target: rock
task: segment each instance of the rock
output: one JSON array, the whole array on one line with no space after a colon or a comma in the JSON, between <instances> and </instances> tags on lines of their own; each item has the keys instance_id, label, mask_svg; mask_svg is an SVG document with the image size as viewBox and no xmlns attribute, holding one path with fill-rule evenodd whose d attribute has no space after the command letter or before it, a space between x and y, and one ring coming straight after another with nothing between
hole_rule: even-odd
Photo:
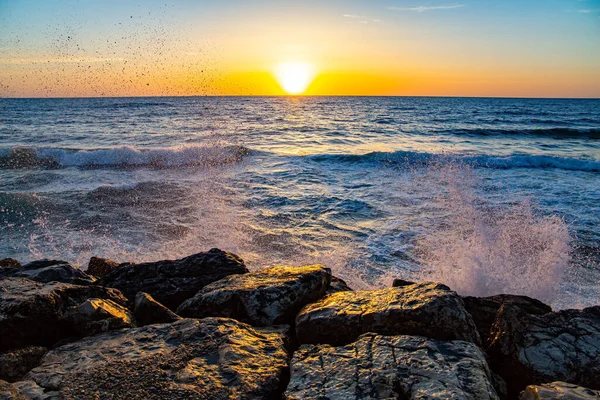
<instances>
[{"instance_id":1,"label":"rock","mask_svg":"<svg viewBox=\"0 0 600 400\"><path fill-rule=\"evenodd\" d=\"M74 399L120 398L125 399L271 399L280 398L285 386L289 359L282 335L270 330L260 330L231 319L209 318L203 320L187 319L170 324L150 325L145 327L112 332L88 338L58 348L46 354L40 366L32 370L25 378L30 382L26 392L34 399L43 397L33 395L36 384L44 396L52 392L57 398Z\"/></svg>"},{"instance_id":2,"label":"rock","mask_svg":"<svg viewBox=\"0 0 600 400\"><path fill-rule=\"evenodd\" d=\"M199 318L211 316L217 316L233 318L257 326L266 326L280 324L291 324L299 310L305 305L322 297L329 286L331 278L331 270L319 264L299 267L276 266L242 275L233 275L220 280L209 285L200 291L192 298L186 301L177 309L177 313L182 316Z\"/></svg>"},{"instance_id":3,"label":"rock","mask_svg":"<svg viewBox=\"0 0 600 400\"><path fill-rule=\"evenodd\" d=\"M201 289L208 284L233 274L243 274L248 272L243 261L236 255L216 249L200 253L177 260L167 260L137 264L121 264L119 268L113 270L97 283L103 286L118 288L128 298L133 301L137 293L141 291L149 294L155 299L169 308L174 310L184 301L192 297Z\"/></svg>"},{"instance_id":4,"label":"rock","mask_svg":"<svg viewBox=\"0 0 600 400\"><path fill-rule=\"evenodd\" d=\"M330 285L326 292L326 294L334 293L338 292L347 291L352 291L352 289L348 286L346 282L338 277L332 276L331 279Z\"/></svg>"},{"instance_id":5,"label":"rock","mask_svg":"<svg viewBox=\"0 0 600 400\"><path fill-rule=\"evenodd\" d=\"M328 345L304 345L294 353L291 363L291 378L285 394L287 400L304 399L469 399L475 400L499 399L491 383L490 372L483 353L474 344L463 341L440 341L417 336L382 336L371 333L363 334L355 343L340 347L332 347Z\"/></svg>"},{"instance_id":6,"label":"rock","mask_svg":"<svg viewBox=\"0 0 600 400\"><path fill-rule=\"evenodd\" d=\"M514 398L528 385L556 381L563 381L576 384L593 389L600 389L600 306L592 307L581 310L566 310L538 315L527 314L518 307L505 304L500 309L491 331L492 338L488 351L491 368L501 375L507 383L509 395Z\"/></svg>"},{"instance_id":7,"label":"rock","mask_svg":"<svg viewBox=\"0 0 600 400\"><path fill-rule=\"evenodd\" d=\"M95 286L82 286L56 282L48 284L44 284L23 278L5 278L0 280L0 345L0 351L32 345L37 345L49 347L58 341L73 336L80 336L72 321L68 318L69 310L91 298L107 299L124 306L128 300L117 290Z\"/></svg>"},{"instance_id":8,"label":"rock","mask_svg":"<svg viewBox=\"0 0 600 400\"><path fill-rule=\"evenodd\" d=\"M53 260L38 260L19 267L3 268L0 269L0 278L16 277L25 278L44 283L55 282L71 283L81 285L91 284L96 280L84 272L63 261Z\"/></svg>"},{"instance_id":9,"label":"rock","mask_svg":"<svg viewBox=\"0 0 600 400\"><path fill-rule=\"evenodd\" d=\"M31 346L25 348L11 351L0 354L0 380L4 380L10 382L14 382L20 379L31 369L39 365L41 359L48 351L45 347L35 346Z\"/></svg>"},{"instance_id":10,"label":"rock","mask_svg":"<svg viewBox=\"0 0 600 400\"><path fill-rule=\"evenodd\" d=\"M370 332L386 335L397 335L401 334L418 335L444 340L464 340L479 344L479 336L470 314L466 312L461 298L446 286L435 283L419 283L413 285L369 291L340 292L331 294L318 301L303 308L296 317L296 334L300 343L320 343L336 345L350 343L363 333Z\"/></svg>"},{"instance_id":11,"label":"rock","mask_svg":"<svg viewBox=\"0 0 600 400\"><path fill-rule=\"evenodd\" d=\"M135 298L134 315L138 326L142 326L159 323L168 323L177 321L182 318L155 300L149 295L140 291Z\"/></svg>"},{"instance_id":12,"label":"rock","mask_svg":"<svg viewBox=\"0 0 600 400\"><path fill-rule=\"evenodd\" d=\"M17 260L10 258L3 258L5 259L0 259L0 268L16 268L21 267L21 265Z\"/></svg>"},{"instance_id":13,"label":"rock","mask_svg":"<svg viewBox=\"0 0 600 400\"><path fill-rule=\"evenodd\" d=\"M397 278L393 280L392 287L398 287L409 286L415 284L415 282L409 281L402 279Z\"/></svg>"},{"instance_id":14,"label":"rock","mask_svg":"<svg viewBox=\"0 0 600 400\"><path fill-rule=\"evenodd\" d=\"M108 273L117 268L118 268L120 264L109 259L102 258L98 257L91 257L91 258L88 264L87 273L101 279L105 277Z\"/></svg>"},{"instance_id":15,"label":"rock","mask_svg":"<svg viewBox=\"0 0 600 400\"><path fill-rule=\"evenodd\" d=\"M528 386L525 391L521 392L518 400L600 400L600 392L564 382L555 382L545 384Z\"/></svg>"},{"instance_id":16,"label":"rock","mask_svg":"<svg viewBox=\"0 0 600 400\"><path fill-rule=\"evenodd\" d=\"M28 398L24 395L15 387L6 381L0 380L0 400L28 400Z\"/></svg>"},{"instance_id":17,"label":"rock","mask_svg":"<svg viewBox=\"0 0 600 400\"><path fill-rule=\"evenodd\" d=\"M525 296L504 294L481 298L468 296L463 297L463 301L466 309L472 316L481 338L484 345L488 344L491 327L496 318L496 315L502 305L507 304L518 307L524 312L535 315L542 315L553 311L551 307L538 300Z\"/></svg>"},{"instance_id":18,"label":"rock","mask_svg":"<svg viewBox=\"0 0 600 400\"><path fill-rule=\"evenodd\" d=\"M103 299L93 298L87 300L79 305L68 310L67 313L67 319L72 322L75 329L79 332L80 336L87 336L118 329L133 327L133 319L128 309L108 299Z\"/></svg>"}]
</instances>

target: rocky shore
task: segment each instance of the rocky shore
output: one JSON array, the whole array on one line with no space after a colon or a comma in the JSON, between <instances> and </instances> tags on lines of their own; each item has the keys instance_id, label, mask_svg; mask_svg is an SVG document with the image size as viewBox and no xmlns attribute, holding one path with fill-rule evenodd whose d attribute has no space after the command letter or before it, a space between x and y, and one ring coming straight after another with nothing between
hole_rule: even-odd
<instances>
[{"instance_id":1,"label":"rocky shore","mask_svg":"<svg viewBox=\"0 0 600 400\"><path fill-rule=\"evenodd\" d=\"M530 297L501 294L484 298L460 296L442 283L395 280L393 287L368 291L354 291L322 264L296 267L276 266L250 273L239 256L216 249L179 259L137 264L92 258L86 272L63 261L43 260L23 265L12 259L0 260L0 399L433 399L600 399L600 306L579 310L557 311Z\"/></svg>"}]
</instances>

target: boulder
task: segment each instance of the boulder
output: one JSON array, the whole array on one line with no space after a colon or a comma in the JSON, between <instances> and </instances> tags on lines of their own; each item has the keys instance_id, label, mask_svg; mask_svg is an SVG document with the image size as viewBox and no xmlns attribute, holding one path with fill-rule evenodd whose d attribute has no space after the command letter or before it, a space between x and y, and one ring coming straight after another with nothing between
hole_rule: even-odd
<instances>
[{"instance_id":1,"label":"boulder","mask_svg":"<svg viewBox=\"0 0 600 400\"><path fill-rule=\"evenodd\" d=\"M519 400L600 400L600 391L597 391L571 384L559 381L550 383L538 385L530 385L519 395Z\"/></svg>"},{"instance_id":2,"label":"boulder","mask_svg":"<svg viewBox=\"0 0 600 400\"><path fill-rule=\"evenodd\" d=\"M41 283L58 282L69 283L81 285L86 285L91 284L96 280L84 272L64 261L52 260L38 260L22 266L0 268L0 278L14 277L27 278Z\"/></svg>"},{"instance_id":3,"label":"boulder","mask_svg":"<svg viewBox=\"0 0 600 400\"><path fill-rule=\"evenodd\" d=\"M398 278L396 278L393 280L392 287L398 287L409 286L415 284L415 282L410 281Z\"/></svg>"},{"instance_id":4,"label":"boulder","mask_svg":"<svg viewBox=\"0 0 600 400\"><path fill-rule=\"evenodd\" d=\"M52 350L44 358L41 365L28 373L21 389L34 399L41 399L50 394L57 398L72 399L99 399L111 398L134 399L259 399L280 398L286 382L289 358L282 334L269 330L260 330L231 319L208 318L202 320L188 319L169 324L150 325L146 327L116 331L84 339Z\"/></svg>"},{"instance_id":5,"label":"boulder","mask_svg":"<svg viewBox=\"0 0 600 400\"><path fill-rule=\"evenodd\" d=\"M370 332L386 335L419 335L442 340L464 340L479 344L479 336L471 316L465 309L461 298L446 286L436 283L420 283L407 286L368 291L339 292L328 295L320 300L304 307L296 317L296 332L299 343L319 343L336 345L350 343L363 333Z\"/></svg>"},{"instance_id":6,"label":"boulder","mask_svg":"<svg viewBox=\"0 0 600 400\"><path fill-rule=\"evenodd\" d=\"M487 351L492 369L501 375L507 383L509 395L514 398L528 385L556 381L563 381L595 389L600 389L600 306L592 307L581 310L566 310L537 315L528 314L517 307L505 303L499 311L491 331L492 339Z\"/></svg>"},{"instance_id":7,"label":"boulder","mask_svg":"<svg viewBox=\"0 0 600 400\"><path fill-rule=\"evenodd\" d=\"M182 318L155 300L149 295L140 291L135 297L134 314L135 319L138 326L142 326L159 323L168 323L177 321Z\"/></svg>"},{"instance_id":8,"label":"boulder","mask_svg":"<svg viewBox=\"0 0 600 400\"><path fill-rule=\"evenodd\" d=\"M120 305L109 299L104 299L92 298L85 301L79 305L68 310L67 313L67 319L73 323L73 325L78 332L80 336L87 336L118 329L133 327L133 319L128 309Z\"/></svg>"},{"instance_id":9,"label":"boulder","mask_svg":"<svg viewBox=\"0 0 600 400\"><path fill-rule=\"evenodd\" d=\"M28 398L19 391L16 387L5 381L0 380L0 399L5 400L28 400Z\"/></svg>"},{"instance_id":10,"label":"boulder","mask_svg":"<svg viewBox=\"0 0 600 400\"><path fill-rule=\"evenodd\" d=\"M328 345L303 345L294 353L291 363L291 377L285 394L287 400L320 399L467 399L474 400L499 399L491 383L491 376L483 352L472 343L463 341L440 341L417 336L382 336L372 333L366 333L355 342L341 347L332 347Z\"/></svg>"},{"instance_id":11,"label":"boulder","mask_svg":"<svg viewBox=\"0 0 600 400\"><path fill-rule=\"evenodd\" d=\"M103 278L110 272L115 269L119 267L120 264L112 260L98 257L91 257L91 258L88 264L87 273L97 278Z\"/></svg>"},{"instance_id":12,"label":"boulder","mask_svg":"<svg viewBox=\"0 0 600 400\"><path fill-rule=\"evenodd\" d=\"M350 288L345 281L337 277L333 276L332 275L330 285L326 292L326 294L334 293L339 292L346 291L350 291L354 290Z\"/></svg>"},{"instance_id":13,"label":"boulder","mask_svg":"<svg viewBox=\"0 0 600 400\"><path fill-rule=\"evenodd\" d=\"M483 298L467 296L463 297L463 301L466 309L472 316L484 346L487 345L490 337L490 330L496 318L496 315L502 305L507 304L520 308L523 312L534 315L542 315L553 311L551 307L536 299L525 296L503 294Z\"/></svg>"},{"instance_id":14,"label":"boulder","mask_svg":"<svg viewBox=\"0 0 600 400\"><path fill-rule=\"evenodd\" d=\"M21 265L17 260L10 258L3 258L5 259L0 259L0 268L7 268L5 267L12 268L16 268L21 266Z\"/></svg>"},{"instance_id":15,"label":"boulder","mask_svg":"<svg viewBox=\"0 0 600 400\"><path fill-rule=\"evenodd\" d=\"M193 255L177 260L167 260L137 264L121 264L118 268L111 271L97 283L103 286L117 288L128 298L133 301L137 293L141 291L149 294L155 299L169 308L174 310L184 301L192 297L201 289L208 284L233 274L243 274L248 272L243 260L234 254L215 249L211 249L210 251Z\"/></svg>"},{"instance_id":16,"label":"boulder","mask_svg":"<svg viewBox=\"0 0 600 400\"><path fill-rule=\"evenodd\" d=\"M14 382L22 378L30 370L35 367L38 366L42 358L48 351L45 347L35 346L28 347L3 353L0 353L0 379L10 382Z\"/></svg>"},{"instance_id":17,"label":"boulder","mask_svg":"<svg viewBox=\"0 0 600 400\"><path fill-rule=\"evenodd\" d=\"M200 318L211 316L217 316L233 318L257 326L266 326L280 324L291 324L299 310L307 304L321 298L329 286L331 275L330 269L320 265L310 265L301 267L276 266L242 275L232 275L211 284L202 289L192 298L181 304L177 311L180 316Z\"/></svg>"},{"instance_id":18,"label":"boulder","mask_svg":"<svg viewBox=\"0 0 600 400\"><path fill-rule=\"evenodd\" d=\"M69 318L70 310L91 298L106 299L111 300L120 305L125 305L127 300L118 290L91 285L83 286L56 282L48 284L44 284L23 278L5 278L0 280L0 345L0 351L32 345L37 345L49 347L63 339L80 336L77 328Z\"/></svg>"}]
</instances>

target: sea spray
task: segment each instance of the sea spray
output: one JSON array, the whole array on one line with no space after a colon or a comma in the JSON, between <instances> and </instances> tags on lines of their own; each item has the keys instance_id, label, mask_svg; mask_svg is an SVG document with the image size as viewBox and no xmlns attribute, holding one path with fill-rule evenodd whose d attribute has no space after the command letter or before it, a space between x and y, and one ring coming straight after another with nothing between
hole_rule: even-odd
<instances>
[{"instance_id":1,"label":"sea spray","mask_svg":"<svg viewBox=\"0 0 600 400\"><path fill-rule=\"evenodd\" d=\"M564 273L569 268L571 253L571 236L567 225L563 219L555 215L541 216L536 213L531 200L523 200L506 207L492 208L478 193L479 180L468 166L450 163L443 166L432 167L432 174L446 184L447 190L439 199L439 203L446 215L443 226L424 235L417 243L416 250L420 262L427 267L420 275L420 279L444 282L462 295L487 296L502 293L525 295L550 303L556 300Z\"/></svg>"}]
</instances>

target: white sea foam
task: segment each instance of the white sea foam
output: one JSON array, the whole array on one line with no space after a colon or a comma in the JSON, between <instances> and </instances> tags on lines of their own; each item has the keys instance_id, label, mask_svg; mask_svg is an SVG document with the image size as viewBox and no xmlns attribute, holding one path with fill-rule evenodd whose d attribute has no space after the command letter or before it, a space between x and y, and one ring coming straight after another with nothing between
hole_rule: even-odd
<instances>
[{"instance_id":1,"label":"white sea foam","mask_svg":"<svg viewBox=\"0 0 600 400\"><path fill-rule=\"evenodd\" d=\"M557 300L562 279L569 266L571 254L571 238L568 227L562 218L553 215L547 216L537 215L530 201L521 201L506 209L491 209L477 193L477 180L468 167L455 164L436 168L434 173L440 181L447 182L447 192L439 201L446 214L446 219L443 226L426 234L417 245L420 262L429 268L420 274L421 279L440 281L445 283L462 295L486 296L504 293L530 296L552 304Z\"/></svg>"}]
</instances>

